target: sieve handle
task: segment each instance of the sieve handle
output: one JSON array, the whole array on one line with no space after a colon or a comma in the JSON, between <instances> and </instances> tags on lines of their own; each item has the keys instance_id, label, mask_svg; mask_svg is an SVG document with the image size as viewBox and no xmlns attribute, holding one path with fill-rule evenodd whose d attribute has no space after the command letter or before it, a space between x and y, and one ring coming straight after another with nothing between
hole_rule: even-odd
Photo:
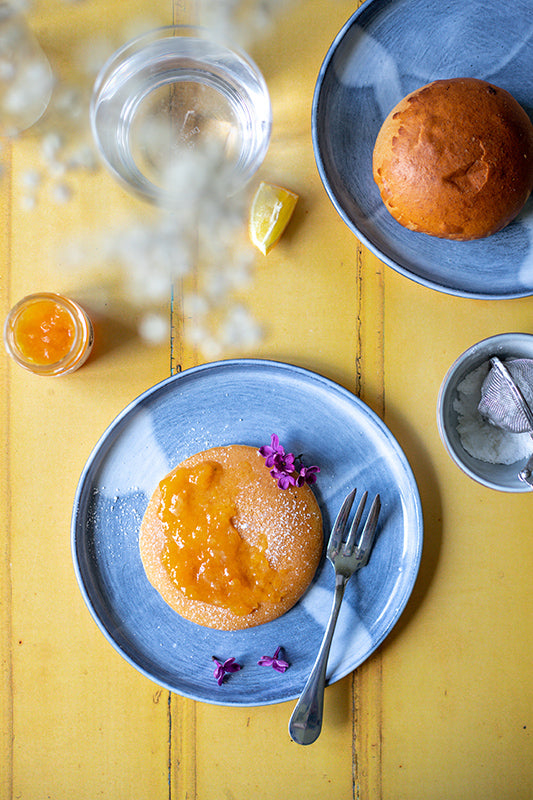
<instances>
[{"instance_id":1,"label":"sieve handle","mask_svg":"<svg viewBox=\"0 0 533 800\"><path fill-rule=\"evenodd\" d=\"M518 474L519 479L528 484L533 490L533 454L529 459L525 466ZM531 435L533 439L533 432Z\"/></svg>"}]
</instances>

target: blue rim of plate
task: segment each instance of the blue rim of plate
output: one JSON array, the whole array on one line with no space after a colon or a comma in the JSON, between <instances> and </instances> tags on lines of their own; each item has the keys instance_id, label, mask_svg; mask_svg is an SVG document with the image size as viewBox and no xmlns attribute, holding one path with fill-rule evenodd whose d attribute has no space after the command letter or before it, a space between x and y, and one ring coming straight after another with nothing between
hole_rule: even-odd
<instances>
[{"instance_id":1,"label":"blue rim of plate","mask_svg":"<svg viewBox=\"0 0 533 800\"><path fill-rule=\"evenodd\" d=\"M381 419L357 397L329 379L290 364L258 359L240 359L215 362L188 369L155 385L127 406L105 431L89 457L79 481L73 509L71 536L73 562L81 593L98 627L117 651L143 675L168 690L207 703L230 706L259 706L291 700L300 694L317 653L329 614L334 584L332 566L323 559L312 584L300 602L279 619L244 631L217 631L191 623L175 613L148 582L139 556L138 529L151 493L162 476L190 454L214 446L237 443L259 446L277 432L286 448L301 454L322 468L315 489L327 531L345 495L355 486L381 495L382 511L375 546L369 564L349 581L332 647L327 678L330 684L350 673L373 653L394 627L414 587L422 552L423 524L418 487L403 451ZM244 668L219 686L214 679L212 655L222 660L233 656ZM280 644L291 667L283 674L256 663L264 655L272 655Z\"/></svg>"},{"instance_id":2,"label":"blue rim of plate","mask_svg":"<svg viewBox=\"0 0 533 800\"><path fill-rule=\"evenodd\" d=\"M447 0L367 0L344 25L332 43L321 66L314 93L312 111L312 135L315 158L322 183L338 214L361 242L395 271L428 288L469 299L509 299L533 295L533 196L513 223L489 238L468 242L453 242L409 231L398 224L384 207L372 177L372 154L376 136L388 112L405 95L436 78L476 76L507 89L531 115L533 108L533 71L527 53L529 29L524 22L532 12L529 0L516 0L512 16L498 0ZM481 24L483 19L491 20L490 25Z\"/></svg>"}]
</instances>

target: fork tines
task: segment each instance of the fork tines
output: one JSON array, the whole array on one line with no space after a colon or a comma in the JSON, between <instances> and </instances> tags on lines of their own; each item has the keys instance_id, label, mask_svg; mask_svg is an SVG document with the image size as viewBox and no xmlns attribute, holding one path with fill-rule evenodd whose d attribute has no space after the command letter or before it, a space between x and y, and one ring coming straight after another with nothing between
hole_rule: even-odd
<instances>
[{"instance_id":1,"label":"fork tines","mask_svg":"<svg viewBox=\"0 0 533 800\"><path fill-rule=\"evenodd\" d=\"M343 555L351 556L357 546L357 556L364 561L368 560L375 536L377 521L381 506L379 494L375 497L357 545L356 542L358 528L361 521L368 496L368 491L364 492L360 500L343 547L342 546L347 523L357 490L353 489L346 497L337 516L333 527L328 546L328 557L333 557L339 553L342 547Z\"/></svg>"}]
</instances>

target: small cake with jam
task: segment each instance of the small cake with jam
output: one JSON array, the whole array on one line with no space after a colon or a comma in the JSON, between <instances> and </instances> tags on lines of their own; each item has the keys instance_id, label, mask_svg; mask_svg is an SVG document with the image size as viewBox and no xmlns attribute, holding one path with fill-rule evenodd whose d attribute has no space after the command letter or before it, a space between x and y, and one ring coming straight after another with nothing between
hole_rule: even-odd
<instances>
[{"instance_id":1,"label":"small cake with jam","mask_svg":"<svg viewBox=\"0 0 533 800\"><path fill-rule=\"evenodd\" d=\"M140 528L140 553L147 577L163 598L178 614L200 625L225 630L245 629L273 620L288 611L299 599L311 583L321 557L323 539L321 513L313 491L305 480L286 473L280 478L257 448L243 445L228 445L203 451L186 459L161 480L150 500Z\"/></svg>"}]
</instances>

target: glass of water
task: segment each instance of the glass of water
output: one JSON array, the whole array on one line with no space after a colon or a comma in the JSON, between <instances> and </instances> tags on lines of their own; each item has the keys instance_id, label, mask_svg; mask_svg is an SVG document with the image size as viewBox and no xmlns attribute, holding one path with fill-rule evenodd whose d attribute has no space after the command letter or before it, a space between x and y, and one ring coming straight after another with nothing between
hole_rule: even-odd
<instances>
[{"instance_id":1,"label":"glass of water","mask_svg":"<svg viewBox=\"0 0 533 800\"><path fill-rule=\"evenodd\" d=\"M17 11L16 5L6 0L0 0L0 133L8 137L14 137L37 122L46 110L53 90L54 79L50 63L33 34L23 14Z\"/></svg>"},{"instance_id":2,"label":"glass of water","mask_svg":"<svg viewBox=\"0 0 533 800\"><path fill-rule=\"evenodd\" d=\"M192 26L171 26L155 30L141 36L119 49L102 68L95 83L91 104L91 123L93 134L103 160L111 171L127 188L158 204L172 201L172 168L192 153L206 151L217 153L228 178L228 192L233 192L244 186L260 165L268 149L272 119L270 99L264 78L255 64L245 53L227 47L210 38L208 32Z\"/></svg>"}]
</instances>

